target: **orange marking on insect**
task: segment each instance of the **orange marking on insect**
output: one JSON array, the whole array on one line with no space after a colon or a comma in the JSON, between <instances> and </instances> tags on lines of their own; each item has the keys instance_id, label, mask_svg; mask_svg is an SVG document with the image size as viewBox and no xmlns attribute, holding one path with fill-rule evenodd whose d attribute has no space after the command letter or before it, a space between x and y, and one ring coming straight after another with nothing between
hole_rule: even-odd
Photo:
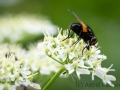
<instances>
[{"instance_id":1,"label":"orange marking on insect","mask_svg":"<svg viewBox=\"0 0 120 90\"><path fill-rule=\"evenodd\" d=\"M83 32L87 32L87 27L82 21L81 23L83 30Z\"/></svg>"}]
</instances>

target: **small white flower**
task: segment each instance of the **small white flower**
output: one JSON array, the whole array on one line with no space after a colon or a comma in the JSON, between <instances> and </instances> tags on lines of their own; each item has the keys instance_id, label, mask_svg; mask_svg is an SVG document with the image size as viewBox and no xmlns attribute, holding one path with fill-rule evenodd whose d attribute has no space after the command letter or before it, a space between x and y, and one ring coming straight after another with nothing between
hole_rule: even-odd
<instances>
[{"instance_id":1,"label":"small white flower","mask_svg":"<svg viewBox=\"0 0 120 90\"><path fill-rule=\"evenodd\" d=\"M90 74L90 71L87 69L83 69L77 68L76 71L78 77L80 78L80 74Z\"/></svg>"},{"instance_id":2,"label":"small white flower","mask_svg":"<svg viewBox=\"0 0 120 90\"><path fill-rule=\"evenodd\" d=\"M76 60L75 62L74 60L72 64L66 64L65 67L68 71L69 73L70 74L74 72L75 70L77 75L80 79L80 74L90 74L90 72L86 66L85 67L83 61L79 62L79 60Z\"/></svg>"},{"instance_id":3,"label":"small white flower","mask_svg":"<svg viewBox=\"0 0 120 90\"><path fill-rule=\"evenodd\" d=\"M66 64L65 67L68 71L69 73L70 74L74 72L74 68L72 64Z\"/></svg>"},{"instance_id":4,"label":"small white flower","mask_svg":"<svg viewBox=\"0 0 120 90\"><path fill-rule=\"evenodd\" d=\"M99 66L93 69L95 70L92 72L92 80L94 80L94 75L95 75L101 79L102 79L103 82L106 86L107 82L110 86L114 87L114 86L111 81L115 81L117 79L112 75L107 75L107 72L111 71L115 71L112 69L113 70L109 69L113 66L112 65L107 69L108 68L103 68L100 66Z\"/></svg>"}]
</instances>

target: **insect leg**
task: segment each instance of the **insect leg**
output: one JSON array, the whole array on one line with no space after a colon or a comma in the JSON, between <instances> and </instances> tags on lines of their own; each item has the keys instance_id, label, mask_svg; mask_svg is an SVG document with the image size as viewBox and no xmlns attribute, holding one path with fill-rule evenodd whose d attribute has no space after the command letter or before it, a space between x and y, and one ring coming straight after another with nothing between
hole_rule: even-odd
<instances>
[{"instance_id":1,"label":"insect leg","mask_svg":"<svg viewBox=\"0 0 120 90\"><path fill-rule=\"evenodd\" d=\"M83 48L82 53L82 55L83 57L83 53L86 47L89 51L90 45L88 44Z\"/></svg>"},{"instance_id":2,"label":"insect leg","mask_svg":"<svg viewBox=\"0 0 120 90\"><path fill-rule=\"evenodd\" d=\"M82 50L82 55L83 57L83 52L85 49L86 47L87 49L87 44Z\"/></svg>"},{"instance_id":3,"label":"insect leg","mask_svg":"<svg viewBox=\"0 0 120 90\"><path fill-rule=\"evenodd\" d=\"M74 34L73 32L70 36L70 28L69 30L68 35L65 39L61 40L64 41L72 36Z\"/></svg>"},{"instance_id":4,"label":"insect leg","mask_svg":"<svg viewBox=\"0 0 120 90\"><path fill-rule=\"evenodd\" d=\"M82 38L78 37L78 40L71 45L72 46L77 44L81 39Z\"/></svg>"},{"instance_id":5,"label":"insect leg","mask_svg":"<svg viewBox=\"0 0 120 90\"><path fill-rule=\"evenodd\" d=\"M80 34L81 36L81 31L79 34L78 40L72 44L72 46L77 44L81 39Z\"/></svg>"}]
</instances>

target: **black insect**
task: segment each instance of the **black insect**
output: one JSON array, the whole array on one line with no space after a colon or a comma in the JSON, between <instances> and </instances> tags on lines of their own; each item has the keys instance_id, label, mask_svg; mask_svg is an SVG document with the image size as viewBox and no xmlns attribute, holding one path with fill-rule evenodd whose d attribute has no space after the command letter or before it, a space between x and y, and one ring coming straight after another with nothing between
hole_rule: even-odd
<instances>
[{"instance_id":1,"label":"black insect","mask_svg":"<svg viewBox=\"0 0 120 90\"><path fill-rule=\"evenodd\" d=\"M78 35L78 40L71 45L76 45L82 38L83 40L86 44L87 45L83 48L82 53L83 56L83 52L86 47L88 51L90 48L90 46L94 45L93 46L97 43L98 40L95 35L91 28L87 25L82 22L77 15L73 12L72 11L73 16L79 21L77 23L73 23L70 25L69 34L68 32L68 37L63 40L63 41L69 38L75 33ZM72 32L74 33L70 34L70 30L74 31Z\"/></svg>"},{"instance_id":2,"label":"black insect","mask_svg":"<svg viewBox=\"0 0 120 90\"><path fill-rule=\"evenodd\" d=\"M5 55L6 58L10 58L13 54L16 61L18 60L18 59L14 52L9 52L11 51L5 53Z\"/></svg>"}]
</instances>

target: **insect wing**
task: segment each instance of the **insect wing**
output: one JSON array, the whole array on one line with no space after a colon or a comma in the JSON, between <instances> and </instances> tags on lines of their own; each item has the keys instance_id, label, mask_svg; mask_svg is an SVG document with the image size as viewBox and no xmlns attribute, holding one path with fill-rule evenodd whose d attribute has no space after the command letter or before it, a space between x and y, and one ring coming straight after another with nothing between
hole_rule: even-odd
<instances>
[{"instance_id":1,"label":"insect wing","mask_svg":"<svg viewBox=\"0 0 120 90\"><path fill-rule=\"evenodd\" d=\"M83 30L83 32L88 32L87 29L87 27L80 19L73 11L72 13L74 16L82 26Z\"/></svg>"}]
</instances>

